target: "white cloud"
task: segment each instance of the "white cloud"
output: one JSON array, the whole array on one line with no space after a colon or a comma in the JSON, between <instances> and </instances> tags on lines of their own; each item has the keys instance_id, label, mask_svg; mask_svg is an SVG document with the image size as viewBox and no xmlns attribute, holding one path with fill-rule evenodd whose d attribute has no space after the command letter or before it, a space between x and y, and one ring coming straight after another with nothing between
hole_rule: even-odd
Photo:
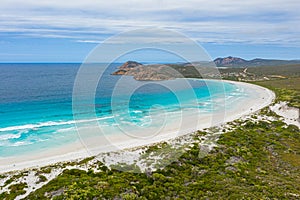
<instances>
[{"instance_id":1,"label":"white cloud","mask_svg":"<svg viewBox=\"0 0 300 200\"><path fill-rule=\"evenodd\" d=\"M91 43L98 44L102 42L103 41L91 40L76 40L76 42L83 43Z\"/></svg>"},{"instance_id":2,"label":"white cloud","mask_svg":"<svg viewBox=\"0 0 300 200\"><path fill-rule=\"evenodd\" d=\"M272 43L290 45L300 44L300 25L299 27L300 16L299 12L300 2L297 0L253 0L249 1L223 0L195 0L177 1L171 0L157 1L124 0L106 1L82 0L65 1L57 0L1 0L0 15L0 32L5 33L17 33L29 36L40 37L52 37L73 38L77 41L86 42L94 42L101 41L109 36L123 31L146 27L163 27L182 32L200 42L236 42L259 43Z\"/></svg>"},{"instance_id":3,"label":"white cloud","mask_svg":"<svg viewBox=\"0 0 300 200\"><path fill-rule=\"evenodd\" d=\"M187 11L198 11L206 14L211 12L213 16L218 13L222 15L236 13L240 14L243 13L250 13L252 14L261 11L273 11L280 10L278 11L298 12L299 4L299 0L253 0L249 1L223 0L187 0L183 1L165 0L148 0L144 1L136 0L126 0L128 1L120 0L109 1L81 0L66 1L56 0L42 0L44 1L36 0L1 0L1 7L5 10L9 9L12 10L34 10L44 8L55 10L66 10L89 11L93 11L111 13L135 15L134 11L138 13L142 12L147 14L147 12L165 11L169 10L172 11L176 10Z\"/></svg>"}]
</instances>

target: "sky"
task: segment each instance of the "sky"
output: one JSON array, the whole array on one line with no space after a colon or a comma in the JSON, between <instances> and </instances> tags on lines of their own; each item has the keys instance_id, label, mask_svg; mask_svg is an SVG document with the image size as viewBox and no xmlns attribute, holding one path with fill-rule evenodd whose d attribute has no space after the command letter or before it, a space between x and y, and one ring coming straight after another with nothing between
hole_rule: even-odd
<instances>
[{"instance_id":1,"label":"sky","mask_svg":"<svg viewBox=\"0 0 300 200\"><path fill-rule=\"evenodd\" d=\"M183 1L165 0L117 0L111 1L97 0L25 0L0 0L0 62L83 62L92 50L103 43L108 39L124 32L142 28L156 27L178 32L195 41L204 48L212 58L231 56L241 57L247 59L259 58L282 59L300 59L300 0L251 0L247 1L227 0L187 0ZM151 59L160 61L159 54L154 54ZM139 60L143 60L143 56L139 55ZM170 57L170 62L177 61ZM144 56L145 62L149 56Z\"/></svg>"}]
</instances>

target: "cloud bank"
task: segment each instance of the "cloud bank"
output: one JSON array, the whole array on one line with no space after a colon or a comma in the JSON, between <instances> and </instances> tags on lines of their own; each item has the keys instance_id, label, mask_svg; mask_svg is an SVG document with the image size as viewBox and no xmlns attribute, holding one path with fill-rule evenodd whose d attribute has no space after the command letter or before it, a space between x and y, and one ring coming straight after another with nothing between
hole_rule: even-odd
<instances>
[{"instance_id":1,"label":"cloud bank","mask_svg":"<svg viewBox=\"0 0 300 200\"><path fill-rule=\"evenodd\" d=\"M300 46L300 15L299 11L300 5L300 1L296 0L269 0L261 1L255 0L247 1L225 0L227 1L215 0L196 0L178 1L168 0L158 1L122 0L108 1L80 0L67 1L55 0L45 0L41 1L37 0L2 0L0 4L0 35L8 37L18 36L25 37L68 38L78 42L96 43L104 40L108 37L121 32L138 28L153 27L159 27L179 31L196 40L203 43L240 43L263 44L275 44L291 46Z\"/></svg>"}]
</instances>

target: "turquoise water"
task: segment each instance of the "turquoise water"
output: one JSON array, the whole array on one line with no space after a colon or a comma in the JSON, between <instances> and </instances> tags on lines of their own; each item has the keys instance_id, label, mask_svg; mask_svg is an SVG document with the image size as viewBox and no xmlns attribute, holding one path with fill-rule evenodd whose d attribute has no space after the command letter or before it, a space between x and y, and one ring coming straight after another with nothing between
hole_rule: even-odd
<instances>
[{"instance_id":1,"label":"turquoise water","mask_svg":"<svg viewBox=\"0 0 300 200\"><path fill-rule=\"evenodd\" d=\"M0 64L0 157L20 155L27 153L38 152L72 143L78 139L72 107L72 94L74 81L79 68L79 64ZM110 75L120 64L113 64L105 72L101 78L95 95L94 106L84 101L80 102L83 109L76 110L76 119L88 126L89 121L97 121L99 126L108 127L126 125L128 129L135 126L146 127L154 126L153 121L153 116L160 118L160 112L179 113L183 110L198 110L203 113L210 113L215 112L222 108L219 104L225 101L233 101L246 95L234 85L229 83L221 83L217 81L188 80L189 87L184 84L187 80L174 80L158 82L142 82L136 81L131 77L122 77L124 83L118 91L123 91L116 94L112 97L115 84L120 80L120 76L114 76ZM95 111L96 119L91 117L89 112L91 107ZM137 89L131 94L126 93L127 89L133 87ZM100 63L94 67L104 67ZM166 85L172 87L173 91L167 88Z\"/></svg>"}]
</instances>

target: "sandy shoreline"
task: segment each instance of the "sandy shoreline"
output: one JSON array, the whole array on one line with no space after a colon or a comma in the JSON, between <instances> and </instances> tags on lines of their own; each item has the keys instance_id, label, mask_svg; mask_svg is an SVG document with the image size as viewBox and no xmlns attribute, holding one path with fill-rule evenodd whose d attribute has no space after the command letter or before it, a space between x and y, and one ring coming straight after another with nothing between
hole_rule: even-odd
<instances>
[{"instance_id":1,"label":"sandy shoreline","mask_svg":"<svg viewBox=\"0 0 300 200\"><path fill-rule=\"evenodd\" d=\"M196 115L185 116L184 121L180 124L175 124L172 126L162 128L159 133L153 137L144 139L139 138L135 139L126 134L122 135L100 136L96 138L94 137L82 140L78 139L78 141L76 142L58 149L54 149L50 151L41 152L37 154L15 157L0 158L0 173L24 169L28 168L45 166L66 161L71 161L99 154L99 153L113 151L147 145L163 141L174 138L178 136L190 133L200 129L208 128L213 126L217 126L255 112L271 104L275 98L275 94L271 91L263 87L242 82L226 81L244 89L247 94L250 94L247 99L239 100L238 105L229 110L224 113L214 113L212 117L211 114L204 114L197 118L198 124L192 123ZM90 127L90 130L84 130L87 132L97 131Z\"/></svg>"}]
</instances>

